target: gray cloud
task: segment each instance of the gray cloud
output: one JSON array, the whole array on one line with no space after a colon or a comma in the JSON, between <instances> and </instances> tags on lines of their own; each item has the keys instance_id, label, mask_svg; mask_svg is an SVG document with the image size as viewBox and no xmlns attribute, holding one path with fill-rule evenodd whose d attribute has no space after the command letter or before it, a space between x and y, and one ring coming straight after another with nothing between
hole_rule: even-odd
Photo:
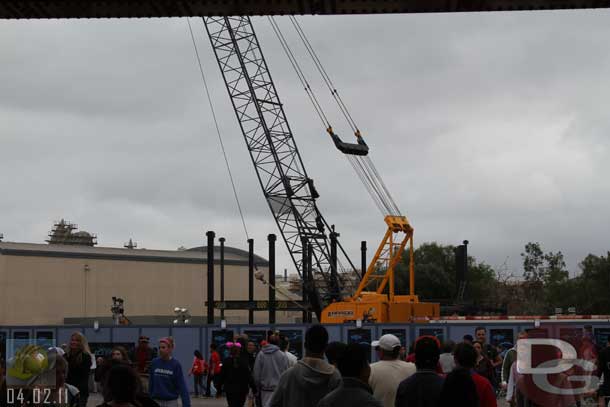
<instances>
[{"instance_id":1,"label":"gray cloud","mask_svg":"<svg viewBox=\"0 0 610 407\"><path fill-rule=\"evenodd\" d=\"M608 251L609 152L607 107L609 59L606 42L608 11L587 11L321 17L302 17L301 23L372 147L372 156L396 200L416 228L416 242L433 241L455 244L466 238L471 241L471 254L495 266L508 259L508 268L520 275L520 253L526 241L540 241L546 250L563 250L573 273L586 254ZM0 229L8 240L41 242L55 219L65 217L98 234L101 245L121 245L133 236L143 248L171 248L200 245L208 228L228 238L228 244L244 248L246 244L184 18L150 20L4 21L0 24L0 134L2 145L0 152ZM344 158L335 150L313 112L265 18L255 18L256 28L308 171L322 196L318 203L328 221L336 225L357 264L359 240L367 240L372 250L384 232L384 222ZM277 231L263 198L222 80L200 20L193 19L206 74L251 236L256 239L257 252L264 255L266 235ZM335 130L348 139L349 132L289 27L288 18L278 18L332 119ZM282 247L278 266L291 268L287 252Z\"/></svg>"}]
</instances>

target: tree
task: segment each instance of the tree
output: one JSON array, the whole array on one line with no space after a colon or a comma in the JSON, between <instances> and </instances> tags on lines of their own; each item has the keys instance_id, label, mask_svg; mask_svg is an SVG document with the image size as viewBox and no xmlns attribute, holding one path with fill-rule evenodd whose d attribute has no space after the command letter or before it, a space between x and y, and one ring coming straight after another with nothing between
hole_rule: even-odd
<instances>
[{"instance_id":1,"label":"tree","mask_svg":"<svg viewBox=\"0 0 610 407\"><path fill-rule=\"evenodd\" d=\"M523 285L524 301L523 305L525 313L531 313L535 314L544 313L552 313L555 307L566 308L574 305L574 300L573 291L570 287L569 279L569 275L563 255L561 251L544 253L540 243L536 242L534 243L530 242L525 245L525 253L522 253L524 274L525 281Z\"/></svg>"},{"instance_id":2,"label":"tree","mask_svg":"<svg viewBox=\"0 0 610 407\"><path fill-rule=\"evenodd\" d=\"M454 245L442 245L435 242L421 244L414 252L415 284L415 293L424 300L440 300L451 303L456 297L456 275ZM477 262L473 257L468 256L468 274L467 297L475 302L484 302L490 299L490 288L494 283L494 271L489 265ZM395 279L396 292L400 294L409 294L409 259L408 252L405 252L400 263L397 268Z\"/></svg>"},{"instance_id":3,"label":"tree","mask_svg":"<svg viewBox=\"0 0 610 407\"><path fill-rule=\"evenodd\" d=\"M550 252L544 255L545 262L545 266L543 278L544 288L544 298L549 307L549 312L552 312L555 307L567 308L574 305L573 300L572 291L568 283L569 275L562 253L560 251L556 253Z\"/></svg>"},{"instance_id":4,"label":"tree","mask_svg":"<svg viewBox=\"0 0 610 407\"><path fill-rule=\"evenodd\" d=\"M539 283L543 280L544 268L544 255L539 243L534 243L530 242L525 245L525 253L520 253L523 259L524 277L526 281Z\"/></svg>"},{"instance_id":5,"label":"tree","mask_svg":"<svg viewBox=\"0 0 610 407\"><path fill-rule=\"evenodd\" d=\"M563 255L561 251L556 253L550 252L544 255L544 260L546 264L544 268L543 275L543 281L546 286L553 285L557 285L565 283L569 278L569 273L566 267Z\"/></svg>"},{"instance_id":6,"label":"tree","mask_svg":"<svg viewBox=\"0 0 610 407\"><path fill-rule=\"evenodd\" d=\"M610 314L610 252L605 256L597 256L590 253L580 264L581 274L573 280L573 291L576 295L575 304L579 312L594 314Z\"/></svg>"}]
</instances>

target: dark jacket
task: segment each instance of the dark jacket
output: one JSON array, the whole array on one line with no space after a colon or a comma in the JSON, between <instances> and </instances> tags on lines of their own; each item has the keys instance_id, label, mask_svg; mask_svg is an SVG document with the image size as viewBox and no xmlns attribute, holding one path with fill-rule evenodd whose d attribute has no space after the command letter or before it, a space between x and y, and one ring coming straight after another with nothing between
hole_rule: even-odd
<instances>
[{"instance_id":1,"label":"dark jacket","mask_svg":"<svg viewBox=\"0 0 610 407\"><path fill-rule=\"evenodd\" d=\"M253 371L256 356L257 355L248 353L245 349L245 347L242 347L242 350L239 357L249 368L250 371Z\"/></svg>"},{"instance_id":2,"label":"dark jacket","mask_svg":"<svg viewBox=\"0 0 610 407\"><path fill-rule=\"evenodd\" d=\"M604 396L610 397L610 345L604 349L600 351L598 356L597 365L598 369L596 373L600 378L603 374L604 380L603 384L601 387Z\"/></svg>"},{"instance_id":3,"label":"dark jacket","mask_svg":"<svg viewBox=\"0 0 610 407\"><path fill-rule=\"evenodd\" d=\"M229 357L223 361L219 380L224 391L228 394L244 394L248 393L249 388L255 389L254 382L247 361L240 357L235 358Z\"/></svg>"},{"instance_id":4,"label":"dark jacket","mask_svg":"<svg viewBox=\"0 0 610 407\"><path fill-rule=\"evenodd\" d=\"M496 387L496 379L495 370L490 359L484 356L479 362L478 360L474 369L476 373L488 379L490 383L493 387Z\"/></svg>"},{"instance_id":5,"label":"dark jacket","mask_svg":"<svg viewBox=\"0 0 610 407\"><path fill-rule=\"evenodd\" d=\"M6 381L3 377L0 377L0 407L6 407L7 390Z\"/></svg>"},{"instance_id":6,"label":"dark jacket","mask_svg":"<svg viewBox=\"0 0 610 407\"><path fill-rule=\"evenodd\" d=\"M80 392L81 397L85 397L89 395L88 383L91 364L92 366L92 358L90 354L86 352L80 352L74 353L70 352L66 354L66 359L68 363L68 372L66 380L66 383L70 384L76 387Z\"/></svg>"},{"instance_id":7,"label":"dark jacket","mask_svg":"<svg viewBox=\"0 0 610 407\"><path fill-rule=\"evenodd\" d=\"M99 382L101 385L101 392L103 396L104 401L110 401L111 397L107 388L106 384L110 370L117 365L124 364L129 366L131 364L127 361L120 361L112 359L109 359L100 364L96 367L94 377L96 382Z\"/></svg>"},{"instance_id":8,"label":"dark jacket","mask_svg":"<svg viewBox=\"0 0 610 407\"><path fill-rule=\"evenodd\" d=\"M148 395L144 393L140 393L136 395L136 399L131 404L135 407L160 407L158 403L155 401ZM111 407L111 401L107 401L97 406L98 407Z\"/></svg>"},{"instance_id":9,"label":"dark jacket","mask_svg":"<svg viewBox=\"0 0 610 407\"><path fill-rule=\"evenodd\" d=\"M251 353L245 352L245 353L247 356L248 365L250 369L251 372L253 372L256 359L256 353Z\"/></svg>"},{"instance_id":10,"label":"dark jacket","mask_svg":"<svg viewBox=\"0 0 610 407\"><path fill-rule=\"evenodd\" d=\"M342 385L321 399L317 406L318 407L383 407L380 401L374 398L372 390L368 384L363 382L358 379L350 377L343 377Z\"/></svg>"},{"instance_id":11,"label":"dark jacket","mask_svg":"<svg viewBox=\"0 0 610 407\"><path fill-rule=\"evenodd\" d=\"M443 385L444 379L438 375L435 371L427 370L418 370L415 374L401 382L398 388L396 395L395 407L436 407L438 403Z\"/></svg>"}]
</instances>

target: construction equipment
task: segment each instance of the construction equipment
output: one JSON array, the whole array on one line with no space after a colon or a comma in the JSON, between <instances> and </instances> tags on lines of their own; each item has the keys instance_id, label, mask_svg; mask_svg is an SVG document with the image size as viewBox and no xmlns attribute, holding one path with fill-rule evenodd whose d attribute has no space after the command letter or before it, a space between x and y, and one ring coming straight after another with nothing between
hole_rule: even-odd
<instances>
[{"instance_id":1,"label":"construction equipment","mask_svg":"<svg viewBox=\"0 0 610 407\"><path fill-rule=\"evenodd\" d=\"M386 232L354 295L341 301L331 303L323 310L321 322L326 323L341 323L359 320L374 322L405 322L438 318L440 314L440 304L420 302L418 297L414 292L413 234L413 229L405 216L386 215L385 220L387 227ZM395 270L408 243L409 247L409 295L395 295ZM373 291L369 289L373 286Z\"/></svg>"},{"instance_id":2,"label":"construction equipment","mask_svg":"<svg viewBox=\"0 0 610 407\"><path fill-rule=\"evenodd\" d=\"M316 52L303 29L294 16L289 16L290 20L338 108L356 137L356 143L345 142L334 132L329 119L277 23L273 17L268 17L281 44L322 123L337 149L345 155L380 211L388 228L371 262L354 292L340 301L334 301L323 310L321 321L327 323L341 323L360 319L369 321L388 322L404 322L414 320L437 318L440 313L440 303L420 303L414 290L413 229L408 220L400 211L369 155L369 147L365 141L357 124ZM395 273L407 244L409 244L409 270L410 290L409 295L395 295Z\"/></svg>"},{"instance_id":3,"label":"construction equipment","mask_svg":"<svg viewBox=\"0 0 610 407\"><path fill-rule=\"evenodd\" d=\"M319 321L326 323L339 323L360 319L379 322L406 322L418 317L434 318L439 316L439 304L420 303L414 292L413 230L407 218L402 215L368 155L370 149L355 126L356 143L345 143L328 124L327 130L337 148L349 159L379 208L385 215L387 231L357 289L353 295L342 298L341 279L336 266L336 254L330 249L326 232L331 229L317 207L316 200L319 196L312 179L308 177L262 51L249 16L230 17L204 17L204 23L264 194L297 270L307 288L307 297ZM394 295L395 270L408 243L410 254L410 295ZM305 266L309 246L314 250L309 274ZM338 242L337 244L356 276L355 267ZM324 286L316 282L316 276L323 276ZM333 229L330 238L337 239ZM375 282L375 291L368 291Z\"/></svg>"},{"instance_id":4,"label":"construction equipment","mask_svg":"<svg viewBox=\"0 0 610 407\"><path fill-rule=\"evenodd\" d=\"M406 216L402 215L368 154L368 145L365 153L362 146L367 146L360 132L348 114L350 123L355 132L357 143L351 144L343 142L333 131L330 126L327 130L338 150L345 154L383 215L387 230L356 291L352 296L330 304L323 310L321 323L341 323L359 320L374 322L403 322L438 318L440 314L440 304L420 302L414 290L414 259L413 236L414 230ZM409 295L395 295L395 277L396 269L408 244L409 246Z\"/></svg>"},{"instance_id":5,"label":"construction equipment","mask_svg":"<svg viewBox=\"0 0 610 407\"><path fill-rule=\"evenodd\" d=\"M315 203L319 195L314 186L314 181L307 174L283 108L249 16L231 17L204 17L205 26L235 112L245 140L263 192L298 273L301 278L305 277L303 259L307 257L308 247L312 248L312 281L322 280L325 284L311 284L307 296L317 317L321 319L321 311L326 303L339 300L341 283L336 269L332 266L331 255L327 234L331 229ZM350 267L356 270L342 247L337 245Z\"/></svg>"}]
</instances>

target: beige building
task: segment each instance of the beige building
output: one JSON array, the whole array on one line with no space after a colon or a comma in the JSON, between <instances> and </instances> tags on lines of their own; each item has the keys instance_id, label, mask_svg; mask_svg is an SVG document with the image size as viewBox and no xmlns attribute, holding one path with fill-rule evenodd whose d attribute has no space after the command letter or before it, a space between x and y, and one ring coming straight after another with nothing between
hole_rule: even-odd
<instances>
[{"instance_id":1,"label":"beige building","mask_svg":"<svg viewBox=\"0 0 610 407\"><path fill-rule=\"evenodd\" d=\"M43 244L0 242L0 325L27 325L62 324L80 319L99 319L107 322L111 316L112 296L124 299L125 315L134 323L156 323L173 320L175 307L187 308L194 323L201 323L206 315L207 277L207 249L202 247L177 251L98 247L90 245L58 244ZM246 300L248 296L248 253L240 249L225 247L225 300ZM225 311L225 319L230 323L248 323L248 311ZM215 247L215 297L220 300L220 280L219 247ZM269 287L255 279L255 300L267 300ZM256 255L255 260L259 271L263 271L268 280L268 261ZM277 312L277 322L293 321L297 313ZM267 312L255 312L255 322L267 322ZM218 320L220 313L217 309L216 314ZM284 296L278 294L278 300Z\"/></svg>"}]
</instances>

